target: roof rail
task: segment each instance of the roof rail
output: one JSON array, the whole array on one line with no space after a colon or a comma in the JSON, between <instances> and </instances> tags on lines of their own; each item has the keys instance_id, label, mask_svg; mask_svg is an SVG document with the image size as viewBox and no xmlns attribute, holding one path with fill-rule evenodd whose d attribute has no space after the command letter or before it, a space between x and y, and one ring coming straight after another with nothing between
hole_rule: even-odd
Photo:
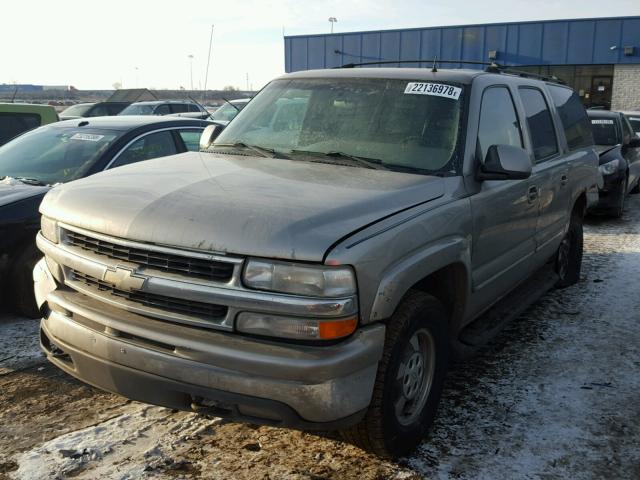
<instances>
[{"instance_id":1,"label":"roof rail","mask_svg":"<svg viewBox=\"0 0 640 480\"><path fill-rule=\"evenodd\" d=\"M502 73L509 74L526 78L538 79L539 80L566 85L565 81L555 76L550 76L533 73L520 70L507 66L501 66L497 65L495 66L489 66L484 70L490 73Z\"/></svg>"},{"instance_id":2,"label":"roof rail","mask_svg":"<svg viewBox=\"0 0 640 480\"><path fill-rule=\"evenodd\" d=\"M495 62L489 62L455 59L457 60L443 59L436 58L432 60L385 60L355 63L349 63L334 67L334 69L353 68L362 66L391 64L408 63L426 63L433 62L431 72L437 72L439 63L456 63L487 66L484 71L490 73L502 73L514 75L522 77L536 79L566 85L566 82L554 76L548 76L537 74L515 69L509 66L499 64Z\"/></svg>"},{"instance_id":3,"label":"roof rail","mask_svg":"<svg viewBox=\"0 0 640 480\"><path fill-rule=\"evenodd\" d=\"M337 69L346 68L352 68L361 66L390 64L409 63L433 63L432 71L437 71L438 63L457 63L478 65L482 65L490 67L494 66L499 67L495 62L488 62L464 60L457 59L457 60L436 59L412 60L386 60L356 63L348 63L333 68Z\"/></svg>"}]
</instances>

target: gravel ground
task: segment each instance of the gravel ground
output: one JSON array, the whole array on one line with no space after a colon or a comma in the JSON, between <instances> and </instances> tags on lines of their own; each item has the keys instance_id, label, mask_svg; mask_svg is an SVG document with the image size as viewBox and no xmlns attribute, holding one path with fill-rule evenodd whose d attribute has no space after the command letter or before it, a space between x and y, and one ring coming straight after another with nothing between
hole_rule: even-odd
<instances>
[{"instance_id":1,"label":"gravel ground","mask_svg":"<svg viewBox=\"0 0 640 480\"><path fill-rule=\"evenodd\" d=\"M430 435L413 455L398 462L385 462L331 437L281 429L237 424L135 403L84 385L45 363L38 350L37 322L0 315L0 479L52 479L73 477L78 479L269 478L305 479L534 478L599 478L640 479L640 328L640 298L637 284L640 277L640 196L631 197L623 220L589 219L585 229L585 252L582 282L566 290L550 292L521 316L472 359L454 366L449 376L439 414Z\"/></svg>"}]
</instances>

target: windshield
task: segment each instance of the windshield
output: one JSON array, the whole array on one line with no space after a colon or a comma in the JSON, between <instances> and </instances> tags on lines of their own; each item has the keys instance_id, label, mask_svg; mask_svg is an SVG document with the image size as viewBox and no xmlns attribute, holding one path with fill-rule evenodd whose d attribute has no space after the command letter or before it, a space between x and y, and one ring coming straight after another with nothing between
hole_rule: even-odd
<instances>
[{"instance_id":1,"label":"windshield","mask_svg":"<svg viewBox=\"0 0 640 480\"><path fill-rule=\"evenodd\" d=\"M154 110L154 105L146 104L132 104L120 112L119 115L152 115Z\"/></svg>"},{"instance_id":2,"label":"windshield","mask_svg":"<svg viewBox=\"0 0 640 480\"><path fill-rule=\"evenodd\" d=\"M632 117L627 117L635 133L640 133L640 116L630 116Z\"/></svg>"},{"instance_id":3,"label":"windshield","mask_svg":"<svg viewBox=\"0 0 640 480\"><path fill-rule=\"evenodd\" d=\"M77 116L79 117L84 116L93 105L94 104L78 104L80 105L75 105L68 108L61 112L60 116Z\"/></svg>"},{"instance_id":4,"label":"windshield","mask_svg":"<svg viewBox=\"0 0 640 480\"><path fill-rule=\"evenodd\" d=\"M613 119L609 118L590 118L594 140L595 145L615 145L620 143L616 125Z\"/></svg>"},{"instance_id":5,"label":"windshield","mask_svg":"<svg viewBox=\"0 0 640 480\"><path fill-rule=\"evenodd\" d=\"M239 110L241 110L244 104L233 104L225 103L213 113L212 118L213 120L229 122L236 116Z\"/></svg>"},{"instance_id":6,"label":"windshield","mask_svg":"<svg viewBox=\"0 0 640 480\"><path fill-rule=\"evenodd\" d=\"M108 147L121 133L91 129L50 127L46 126L29 132L0 147L0 178L7 176L12 177L33 179L46 184L52 184L69 181L82 177L85 173Z\"/></svg>"},{"instance_id":7,"label":"windshield","mask_svg":"<svg viewBox=\"0 0 640 480\"><path fill-rule=\"evenodd\" d=\"M452 171L458 140L459 125L461 120L462 87L447 84L388 79L327 79L277 80L268 85L219 136L213 146L221 148L225 145L242 144L260 147L293 158L308 159L309 155L326 155L323 161L341 163L346 157L357 157L372 160L379 165L392 170L427 172Z\"/></svg>"}]
</instances>

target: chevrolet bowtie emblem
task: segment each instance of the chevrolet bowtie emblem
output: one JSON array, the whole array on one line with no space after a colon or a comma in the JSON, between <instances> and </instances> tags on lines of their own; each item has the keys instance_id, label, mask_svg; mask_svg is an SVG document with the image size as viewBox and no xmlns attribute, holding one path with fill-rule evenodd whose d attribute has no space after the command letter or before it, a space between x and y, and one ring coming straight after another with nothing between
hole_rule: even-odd
<instances>
[{"instance_id":1,"label":"chevrolet bowtie emblem","mask_svg":"<svg viewBox=\"0 0 640 480\"><path fill-rule=\"evenodd\" d=\"M148 277L137 275L130 269L119 267L115 267L115 270L108 269L105 273L103 280L108 283L112 284L117 289L131 292L129 291L139 290L143 287Z\"/></svg>"}]
</instances>

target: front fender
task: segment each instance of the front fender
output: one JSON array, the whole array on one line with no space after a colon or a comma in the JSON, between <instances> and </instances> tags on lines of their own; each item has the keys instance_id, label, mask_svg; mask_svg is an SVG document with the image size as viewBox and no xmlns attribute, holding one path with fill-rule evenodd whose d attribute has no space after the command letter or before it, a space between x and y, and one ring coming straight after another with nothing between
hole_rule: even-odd
<instances>
[{"instance_id":1,"label":"front fender","mask_svg":"<svg viewBox=\"0 0 640 480\"><path fill-rule=\"evenodd\" d=\"M470 279L469 270L471 262L471 242L470 237L450 236L425 245L422 249L412 252L385 270L379 284L371 310L370 319L375 320L389 318L409 289L428 276L450 265L461 264L467 272L466 278ZM470 287L467 280L467 293Z\"/></svg>"}]
</instances>

